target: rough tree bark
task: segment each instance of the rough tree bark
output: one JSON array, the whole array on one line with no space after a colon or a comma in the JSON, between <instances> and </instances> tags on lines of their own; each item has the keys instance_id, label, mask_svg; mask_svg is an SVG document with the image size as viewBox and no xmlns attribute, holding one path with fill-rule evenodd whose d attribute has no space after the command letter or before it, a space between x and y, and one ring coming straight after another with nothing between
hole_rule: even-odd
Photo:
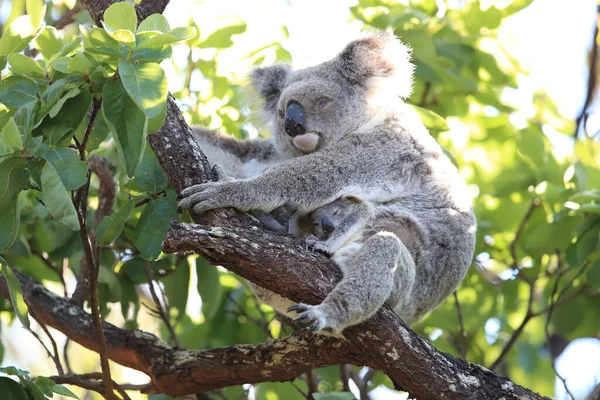
<instances>
[{"instance_id":1,"label":"rough tree bark","mask_svg":"<svg viewBox=\"0 0 600 400\"><path fill-rule=\"evenodd\" d=\"M544 398L482 367L441 352L410 330L391 310L384 308L367 322L347 329L344 340L301 331L289 337L256 345L241 345L205 351L193 351L171 347L153 335L138 330L128 331L104 322L104 327L109 359L145 373L152 379L147 392L162 392L174 396L205 391L236 384L289 380L310 369L330 365L350 363L369 366L384 371L396 385L410 392L412 397L423 399L538 399ZM200 224L175 224L163 243L165 251L195 251L214 264L220 265L274 292L294 300L314 304L319 303L341 277L340 272L330 260L319 254L309 251L296 238L283 236L260 228L251 217L233 210L218 210L194 219ZM210 167L175 104L170 97L166 124L159 132L150 136L149 141L166 172L172 186L177 190L212 178ZM17 273L23 287L24 298L31 312L42 322L55 328L83 346L97 351L96 337L90 315L66 299L52 294L23 274ZM84 4L96 22L111 1L107 0L84 0ZM146 13L164 9L167 0L145 0L142 4ZM0 295L8 299L7 283L0 278Z\"/></svg>"}]
</instances>

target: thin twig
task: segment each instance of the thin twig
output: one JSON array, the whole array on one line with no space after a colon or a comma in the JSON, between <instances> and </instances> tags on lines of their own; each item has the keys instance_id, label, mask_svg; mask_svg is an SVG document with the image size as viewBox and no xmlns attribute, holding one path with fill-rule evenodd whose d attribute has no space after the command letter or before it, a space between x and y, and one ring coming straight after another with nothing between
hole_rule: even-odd
<instances>
[{"instance_id":1,"label":"thin twig","mask_svg":"<svg viewBox=\"0 0 600 400\"><path fill-rule=\"evenodd\" d=\"M460 345L460 350L461 358L466 359L468 347L467 346L467 333L465 329L462 315L462 311L456 290L454 292L454 296L456 307L460 331L460 335L462 342Z\"/></svg>"},{"instance_id":2,"label":"thin twig","mask_svg":"<svg viewBox=\"0 0 600 400\"><path fill-rule=\"evenodd\" d=\"M269 323L265 320L261 320L253 317L249 315L241 305L235 300L230 292L227 293L228 300L234 304L238 310L238 314L243 316L253 323L262 330L264 331L268 338L273 339L273 336L269 328ZM229 313L234 313L236 312L229 311ZM265 314L261 312L261 316Z\"/></svg>"},{"instance_id":3,"label":"thin twig","mask_svg":"<svg viewBox=\"0 0 600 400\"><path fill-rule=\"evenodd\" d=\"M101 106L102 100L98 100L94 99L92 103L90 115L90 119L89 120L82 140L78 147L79 147L79 151L81 160L84 161L87 159L85 154L87 143L89 139L96 117Z\"/></svg>"},{"instance_id":4,"label":"thin twig","mask_svg":"<svg viewBox=\"0 0 600 400\"><path fill-rule=\"evenodd\" d=\"M306 377L307 386L308 390L308 394L312 397L313 393L317 392L317 383L315 377L312 372L312 370L308 370L305 375Z\"/></svg>"},{"instance_id":5,"label":"thin twig","mask_svg":"<svg viewBox=\"0 0 600 400\"><path fill-rule=\"evenodd\" d=\"M72 374L57 376L52 376L48 378L58 384L67 384L77 386L94 391L102 395L104 395L106 391L104 382L101 373L90 373L86 374L80 374L76 375ZM123 400L132 400L124 390L127 390L147 391L153 387L150 383L137 385L138 384L118 384L112 380L110 383L116 387ZM112 398L117 398L114 394Z\"/></svg>"},{"instance_id":6,"label":"thin twig","mask_svg":"<svg viewBox=\"0 0 600 400\"><path fill-rule=\"evenodd\" d=\"M101 366L103 377L105 393L104 394L108 400L116 399L113 387L107 353L106 343L102 326L98 296L97 282L99 271L98 259L94 256L94 252L90 238L87 231L85 210L87 203L87 190L85 190L85 195L82 196L77 211L80 230L80 236L84 252L86 263L90 269L90 279L89 284L90 290L89 297L93 323L96 333ZM89 175L88 180L85 186L89 186Z\"/></svg>"},{"instance_id":7,"label":"thin twig","mask_svg":"<svg viewBox=\"0 0 600 400\"><path fill-rule=\"evenodd\" d=\"M340 378L342 382L343 386L342 390L346 392L350 392L349 382L348 369L349 367L345 364L341 364L340 367Z\"/></svg>"},{"instance_id":8,"label":"thin twig","mask_svg":"<svg viewBox=\"0 0 600 400\"><path fill-rule=\"evenodd\" d=\"M533 198L524 216L521 220L518 226L513 239L509 247L511 257L512 261L511 265L515 276L525 281L530 284L533 283L530 278L524 275L520 274L522 266L520 266L518 262L517 251L517 246L521 239L522 233L526 224L532 216L534 211L541 203L540 198Z\"/></svg>"},{"instance_id":9,"label":"thin twig","mask_svg":"<svg viewBox=\"0 0 600 400\"><path fill-rule=\"evenodd\" d=\"M368 395L367 386L368 386L363 379L360 378L360 377L353 369L349 368L348 370L350 378L354 381L359 390L359 394L360 400L370 400L370 396Z\"/></svg>"},{"instance_id":10,"label":"thin twig","mask_svg":"<svg viewBox=\"0 0 600 400\"><path fill-rule=\"evenodd\" d=\"M596 20L596 24L593 36L592 45L592 50L590 60L589 71L586 89L586 97L581 111L577 117L575 123L575 130L573 135L574 139L578 137L579 128L585 117L587 111L593 99L597 82L598 58L598 48L597 39L599 35L600 17L600 7L597 12Z\"/></svg>"},{"instance_id":11,"label":"thin twig","mask_svg":"<svg viewBox=\"0 0 600 400\"><path fill-rule=\"evenodd\" d=\"M42 322L32 313L33 318L36 320L50 341L53 349L53 356L51 357L56 367L58 375L64 375L64 370L59 358L58 348L56 342L46 326L43 322Z\"/></svg>"},{"instance_id":12,"label":"thin twig","mask_svg":"<svg viewBox=\"0 0 600 400\"><path fill-rule=\"evenodd\" d=\"M308 400L314 400L314 399L311 393L307 393L303 390L297 385L295 384L294 380L290 380L291 385L303 396Z\"/></svg>"},{"instance_id":13,"label":"thin twig","mask_svg":"<svg viewBox=\"0 0 600 400\"><path fill-rule=\"evenodd\" d=\"M145 264L146 272L150 293L156 308L156 312L160 318L161 318L168 330L170 335L170 339L177 347L181 347L181 344L170 321L169 317L165 311L158 297L154 288L154 283L152 277L152 273L150 264L146 259Z\"/></svg>"},{"instance_id":14,"label":"thin twig","mask_svg":"<svg viewBox=\"0 0 600 400\"><path fill-rule=\"evenodd\" d=\"M555 305L558 298L555 298L560 280L564 276L563 267L562 259L559 251L556 252L557 261L558 265L556 273L556 277L549 299L550 299L550 303L548 308L548 312L545 324L545 330L546 340L549 346L550 344L550 337L549 326L552 316ZM572 400L576 400L573 395L568 388L566 383L566 379L561 376L558 372L556 368L554 360L551 363L553 371L556 375L561 381L566 392Z\"/></svg>"}]
</instances>

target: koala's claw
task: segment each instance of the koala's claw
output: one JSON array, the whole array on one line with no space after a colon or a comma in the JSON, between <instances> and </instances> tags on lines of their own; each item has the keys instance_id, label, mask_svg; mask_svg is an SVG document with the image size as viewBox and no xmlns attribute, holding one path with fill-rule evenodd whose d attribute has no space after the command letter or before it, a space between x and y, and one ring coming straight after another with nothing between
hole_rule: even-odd
<instances>
[{"instance_id":1,"label":"koala's claw","mask_svg":"<svg viewBox=\"0 0 600 400\"><path fill-rule=\"evenodd\" d=\"M322 309L321 305L314 306L303 304L297 304L288 308L288 312L296 312L300 314L297 318L294 319L294 322L300 322L308 327L311 331L316 332L327 329L335 333L341 331L333 322Z\"/></svg>"},{"instance_id":2,"label":"koala's claw","mask_svg":"<svg viewBox=\"0 0 600 400\"><path fill-rule=\"evenodd\" d=\"M307 246L314 251L317 251L329 256L332 254L331 250L329 249L327 245L325 245L325 242L320 240L313 235L309 235L306 239L306 242L305 240Z\"/></svg>"}]
</instances>

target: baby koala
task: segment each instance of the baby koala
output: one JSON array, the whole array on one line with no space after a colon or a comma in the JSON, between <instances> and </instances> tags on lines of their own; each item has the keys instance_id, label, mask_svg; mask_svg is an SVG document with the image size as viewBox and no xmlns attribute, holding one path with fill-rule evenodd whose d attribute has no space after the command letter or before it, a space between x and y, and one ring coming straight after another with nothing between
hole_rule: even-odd
<instances>
[{"instance_id":1,"label":"baby koala","mask_svg":"<svg viewBox=\"0 0 600 400\"><path fill-rule=\"evenodd\" d=\"M369 229L373 225L375 218L375 208L371 203L352 196L343 196L337 200L314 211L309 216L312 222L313 233L306 235L306 242L309 247L329 255L342 271L344 276L334 289L320 305L314 306L303 304L297 304L288 308L288 312L296 311L301 315L294 320L308 324L313 331L329 328L338 335L346 326L360 322L374 314L388 298L394 282L394 275L401 252L399 239L391 232L374 232Z\"/></svg>"}]
</instances>

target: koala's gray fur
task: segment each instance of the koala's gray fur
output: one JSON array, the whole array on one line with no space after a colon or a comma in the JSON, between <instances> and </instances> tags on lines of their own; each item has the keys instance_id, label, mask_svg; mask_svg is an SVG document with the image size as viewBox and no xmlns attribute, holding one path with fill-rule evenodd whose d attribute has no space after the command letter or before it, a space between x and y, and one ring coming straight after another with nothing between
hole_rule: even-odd
<instances>
[{"instance_id":1,"label":"koala's gray fur","mask_svg":"<svg viewBox=\"0 0 600 400\"><path fill-rule=\"evenodd\" d=\"M337 57L316 66L296 71L280 65L255 69L251 75L253 85L265 99L265 110L274 125L274 136L269 139L242 142L201 132L199 137L210 161L222 164L236 179L193 186L183 191L180 206L201 213L211 209L225 207L270 212L287 203L296 204L299 215L308 214L344 196L355 197L375 208L376 214L363 229L354 249L343 258L336 254L335 259L344 266L344 278L324 303L314 306L300 305L296 307L309 313L307 318L318 322L317 329L330 328L337 331L366 319L387 301L408 324L414 323L450 295L463 278L470 264L474 249L475 221L467 185L412 109L401 101L410 94L413 68L409 61L409 51L390 32L378 33L371 32L349 44ZM283 313L293 303L261 288L253 287L261 299ZM299 124L288 126L288 119Z\"/></svg>"}]
</instances>

